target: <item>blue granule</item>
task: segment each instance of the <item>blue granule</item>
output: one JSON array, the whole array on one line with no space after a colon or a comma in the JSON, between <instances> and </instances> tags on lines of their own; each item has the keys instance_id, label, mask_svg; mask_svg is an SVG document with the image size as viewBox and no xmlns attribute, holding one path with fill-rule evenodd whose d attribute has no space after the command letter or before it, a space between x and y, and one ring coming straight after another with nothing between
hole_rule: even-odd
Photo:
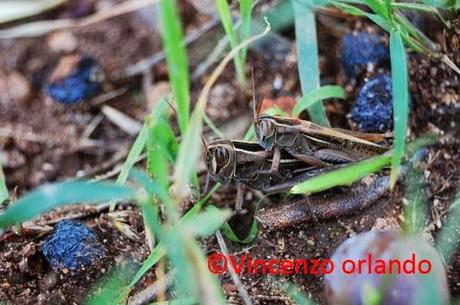
<instances>
[{"instance_id":1,"label":"blue granule","mask_svg":"<svg viewBox=\"0 0 460 305\"><path fill-rule=\"evenodd\" d=\"M386 47L382 41L382 36L375 34L371 34L367 32L359 32L357 33L353 33L345 34L342 39L341 58L341 63L347 77L354 80L369 64L377 64L388 60L388 52Z\"/></svg>"},{"instance_id":2,"label":"blue granule","mask_svg":"<svg viewBox=\"0 0 460 305\"><path fill-rule=\"evenodd\" d=\"M102 87L102 70L98 63L92 57L83 57L69 75L48 84L45 87L46 92L57 102L69 105L85 100L95 95L101 91Z\"/></svg>"},{"instance_id":3,"label":"blue granule","mask_svg":"<svg viewBox=\"0 0 460 305\"><path fill-rule=\"evenodd\" d=\"M66 268L73 270L83 267L89 267L106 256L106 249L98 240L93 231L84 224L73 220L62 220L56 225L52 234L44 243L42 251L47 260L53 268L57 269Z\"/></svg>"},{"instance_id":4,"label":"blue granule","mask_svg":"<svg viewBox=\"0 0 460 305\"><path fill-rule=\"evenodd\" d=\"M391 129L393 125L393 103L391 78L386 74L380 74L369 79L362 87L355 102L352 107L352 120L357 123L360 129L366 132L384 132Z\"/></svg>"}]
</instances>

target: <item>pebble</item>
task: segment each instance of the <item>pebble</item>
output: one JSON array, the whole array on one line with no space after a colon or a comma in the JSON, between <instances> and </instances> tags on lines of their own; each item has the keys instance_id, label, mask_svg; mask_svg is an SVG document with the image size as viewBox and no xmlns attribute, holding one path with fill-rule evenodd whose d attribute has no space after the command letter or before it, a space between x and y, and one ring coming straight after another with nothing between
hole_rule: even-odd
<instances>
[{"instance_id":1,"label":"pebble","mask_svg":"<svg viewBox=\"0 0 460 305\"><path fill-rule=\"evenodd\" d=\"M389 57L387 48L382 40L382 36L377 34L373 34L363 31L345 34L342 38L341 57L341 63L345 73L348 78L353 79L357 77L363 70L367 69L369 65L376 65L387 60Z\"/></svg>"},{"instance_id":2,"label":"pebble","mask_svg":"<svg viewBox=\"0 0 460 305\"><path fill-rule=\"evenodd\" d=\"M101 67L94 58L85 56L81 57L72 55L70 56L66 56L61 59L50 76L47 83L44 84L44 88L48 95L56 102L68 105L74 104L90 98L99 93L102 89L102 83L104 79L104 75Z\"/></svg>"},{"instance_id":3,"label":"pebble","mask_svg":"<svg viewBox=\"0 0 460 305\"><path fill-rule=\"evenodd\" d=\"M7 103L11 102L15 103L17 102L21 102L25 100L29 97L31 90L31 86L29 82L21 73L15 71L7 75L0 75L0 103Z\"/></svg>"},{"instance_id":4,"label":"pebble","mask_svg":"<svg viewBox=\"0 0 460 305\"><path fill-rule=\"evenodd\" d=\"M384 132L392 129L393 123L393 106L392 85L391 78L386 74L379 74L369 79L362 87L352 107L351 115L352 119L358 126L362 130L366 132Z\"/></svg>"},{"instance_id":5,"label":"pebble","mask_svg":"<svg viewBox=\"0 0 460 305\"><path fill-rule=\"evenodd\" d=\"M69 31L57 31L59 32L54 32L49 35L47 39L47 44L49 49L54 52L58 53L62 52L63 53L70 53L76 50L78 46L78 42L75 36Z\"/></svg>"},{"instance_id":6,"label":"pebble","mask_svg":"<svg viewBox=\"0 0 460 305\"><path fill-rule=\"evenodd\" d=\"M80 268L89 267L93 265L106 256L106 249L98 240L96 236L92 230L84 224L73 220L61 220L55 227L52 234L48 237L44 243L42 251L47 260L54 269L61 269L64 274L71 270L75 270Z\"/></svg>"}]
</instances>

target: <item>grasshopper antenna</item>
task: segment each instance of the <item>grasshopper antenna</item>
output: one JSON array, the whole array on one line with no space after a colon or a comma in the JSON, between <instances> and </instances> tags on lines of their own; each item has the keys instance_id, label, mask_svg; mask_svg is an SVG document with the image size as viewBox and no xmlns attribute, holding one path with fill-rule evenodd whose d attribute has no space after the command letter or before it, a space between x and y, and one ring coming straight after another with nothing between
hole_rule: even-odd
<instances>
[{"instance_id":1,"label":"grasshopper antenna","mask_svg":"<svg viewBox=\"0 0 460 305\"><path fill-rule=\"evenodd\" d=\"M254 70L252 66L251 68L252 85L253 103L253 108L254 118L254 122L256 121L259 115L261 107L262 104L256 102L255 93L255 89L254 74Z\"/></svg>"},{"instance_id":2,"label":"grasshopper antenna","mask_svg":"<svg viewBox=\"0 0 460 305\"><path fill-rule=\"evenodd\" d=\"M176 115L177 117L177 111L176 109L170 102L166 97L165 100L165 101L174 112Z\"/></svg>"},{"instance_id":3,"label":"grasshopper antenna","mask_svg":"<svg viewBox=\"0 0 460 305\"><path fill-rule=\"evenodd\" d=\"M201 136L201 140L205 148L206 151L208 147L206 141L203 136Z\"/></svg>"},{"instance_id":4,"label":"grasshopper antenna","mask_svg":"<svg viewBox=\"0 0 460 305\"><path fill-rule=\"evenodd\" d=\"M208 170L206 176L205 181L205 183L202 194L207 194L209 190L210 180L211 176L209 171ZM205 155L207 151L208 149L208 147L205 139L202 135L201 138L201 140L205 148Z\"/></svg>"}]
</instances>

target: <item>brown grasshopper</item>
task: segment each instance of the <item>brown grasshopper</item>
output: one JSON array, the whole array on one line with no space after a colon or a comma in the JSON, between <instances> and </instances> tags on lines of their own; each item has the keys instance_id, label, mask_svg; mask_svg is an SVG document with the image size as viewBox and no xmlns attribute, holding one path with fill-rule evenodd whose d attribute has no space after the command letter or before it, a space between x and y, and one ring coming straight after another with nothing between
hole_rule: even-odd
<instances>
[{"instance_id":1,"label":"brown grasshopper","mask_svg":"<svg viewBox=\"0 0 460 305\"><path fill-rule=\"evenodd\" d=\"M278 167L276 173L270 169L273 162L273 151L266 150L257 143L216 139L206 146L205 161L209 173L215 180L221 183L226 184L232 181L236 182L237 186L237 194L236 211L241 210L242 200L241 184L245 184L254 189L262 191L269 194L285 192L297 184L321 173L326 169L307 164L294 158L285 152L281 153Z\"/></svg>"},{"instance_id":2,"label":"brown grasshopper","mask_svg":"<svg viewBox=\"0 0 460 305\"><path fill-rule=\"evenodd\" d=\"M255 131L257 139L261 146L270 151L274 151L273 163L271 169L272 171L276 171L279 163L280 150L285 150L293 157L308 164L316 166L329 166L337 164L354 162L384 153L390 148L376 143L387 139L389 135L356 132L342 129L326 128L305 120L266 115L266 114L259 115L256 109L261 107L255 107Z\"/></svg>"}]
</instances>

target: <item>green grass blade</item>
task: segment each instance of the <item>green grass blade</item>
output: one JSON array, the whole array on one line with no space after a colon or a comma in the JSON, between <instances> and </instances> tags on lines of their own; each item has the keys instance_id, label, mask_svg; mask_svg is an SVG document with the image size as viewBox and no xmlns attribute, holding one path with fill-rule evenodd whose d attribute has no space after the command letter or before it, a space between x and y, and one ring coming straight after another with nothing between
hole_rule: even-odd
<instances>
[{"instance_id":1,"label":"green grass blade","mask_svg":"<svg viewBox=\"0 0 460 305\"><path fill-rule=\"evenodd\" d=\"M165 245L163 241L160 241L155 247L152 251L148 257L143 263L140 269L137 271L129 285L130 288L133 288L137 282L141 279L143 275L147 272L162 258L166 255L166 249Z\"/></svg>"},{"instance_id":2,"label":"green grass blade","mask_svg":"<svg viewBox=\"0 0 460 305\"><path fill-rule=\"evenodd\" d=\"M393 26L392 25L389 21L376 14L371 14L364 11L359 8L346 3L342 3L334 1L332 5L351 15L356 16L366 17L381 27L388 32L390 32Z\"/></svg>"},{"instance_id":3,"label":"green grass blade","mask_svg":"<svg viewBox=\"0 0 460 305\"><path fill-rule=\"evenodd\" d=\"M309 1L302 2L297 0L290 0L293 6L295 17L295 24L296 44L298 63L298 69L302 92L305 96L310 91L318 89L320 86L320 74L318 54L316 25L315 16ZM327 127L330 126L326 116L324 107L321 103L317 103L308 108L308 110L311 120L316 123Z\"/></svg>"},{"instance_id":4,"label":"green grass blade","mask_svg":"<svg viewBox=\"0 0 460 305\"><path fill-rule=\"evenodd\" d=\"M291 189L290 193L297 194L309 194L323 191L336 186L349 185L359 179L377 171L391 163L393 151L391 151L383 155L364 160L348 166L314 177L295 186ZM434 143L436 139L436 135L430 133L408 144L405 150L406 155L410 156L417 152L421 148Z\"/></svg>"},{"instance_id":5,"label":"green grass blade","mask_svg":"<svg viewBox=\"0 0 460 305\"><path fill-rule=\"evenodd\" d=\"M211 274L206 263L206 259L202 251L193 238L189 235L180 226L174 228L167 236L166 241L169 259L176 270L180 271L180 276L176 277L180 294L184 296L195 296L198 300L198 304L209 305L221 305L225 304L224 299L218 278Z\"/></svg>"},{"instance_id":6,"label":"green grass blade","mask_svg":"<svg viewBox=\"0 0 460 305\"><path fill-rule=\"evenodd\" d=\"M302 97L296 104L292 111L293 116L296 117L302 112L307 109L311 107L316 103L322 100L333 98L337 98L344 99L346 98L346 94L344 89L340 86L327 85L319 88L315 90L309 92Z\"/></svg>"},{"instance_id":7,"label":"green grass blade","mask_svg":"<svg viewBox=\"0 0 460 305\"><path fill-rule=\"evenodd\" d=\"M9 198L9 195L4 174L3 169L0 162L0 204L4 202L5 200Z\"/></svg>"},{"instance_id":8,"label":"green grass blade","mask_svg":"<svg viewBox=\"0 0 460 305\"><path fill-rule=\"evenodd\" d=\"M186 50L183 41L183 34L176 0L161 0L161 17L162 39L167 60L169 76L177 107L177 112L179 127L183 135L187 129L189 120L190 102L190 84L188 68L188 62Z\"/></svg>"},{"instance_id":9,"label":"green grass blade","mask_svg":"<svg viewBox=\"0 0 460 305\"><path fill-rule=\"evenodd\" d=\"M408 123L409 105L408 80L407 63L406 54L401 36L399 32L393 31L390 35L390 48L391 68L394 116L394 151L391 166L390 184L392 188L396 182L397 176L399 170L401 159L404 153L406 133Z\"/></svg>"},{"instance_id":10,"label":"green grass blade","mask_svg":"<svg viewBox=\"0 0 460 305\"><path fill-rule=\"evenodd\" d=\"M103 278L103 280L98 282L91 290L90 295L88 299L84 304L89 305L97 305L118 304L112 301L121 295L126 294L128 280L134 272L134 264L131 262L123 262L112 271L111 271L109 275Z\"/></svg>"},{"instance_id":11,"label":"green grass blade","mask_svg":"<svg viewBox=\"0 0 460 305\"><path fill-rule=\"evenodd\" d=\"M146 125L144 124L140 132L136 138L129 152L126 160L122 167L120 172L116 180L116 183L122 185L126 182L130 172L136 162L143 151L146 143L148 129Z\"/></svg>"},{"instance_id":12,"label":"green grass blade","mask_svg":"<svg viewBox=\"0 0 460 305\"><path fill-rule=\"evenodd\" d=\"M314 303L305 296L300 290L295 288L296 287L290 284L285 284L280 287L292 300L293 300L294 304L301 305L314 305Z\"/></svg>"},{"instance_id":13,"label":"green grass blade","mask_svg":"<svg viewBox=\"0 0 460 305\"><path fill-rule=\"evenodd\" d=\"M267 27L265 31L246 40L240 44L235 48L223 59L210 76L202 91L201 92L194 110L191 117L190 123L190 127L186 134L184 135L183 140L179 148L175 172L173 176L173 184L172 189L174 198L177 202L181 202L187 195L188 184L199 158L201 145L201 136L203 125L203 115L210 91L212 86L223 71L228 63L236 56L241 49L247 46L254 41L263 37L270 31L270 26L267 20Z\"/></svg>"},{"instance_id":14,"label":"green grass blade","mask_svg":"<svg viewBox=\"0 0 460 305\"><path fill-rule=\"evenodd\" d=\"M387 7L383 1L379 0L364 0L364 1L376 14L389 21L391 17L388 14L388 12Z\"/></svg>"},{"instance_id":15,"label":"green grass blade","mask_svg":"<svg viewBox=\"0 0 460 305\"><path fill-rule=\"evenodd\" d=\"M449 263L453 256L458 246L460 227L460 193L458 193L455 200L451 204L449 208L449 213L447 222L443 226L441 232L437 235L436 244L446 263Z\"/></svg>"},{"instance_id":16,"label":"green grass blade","mask_svg":"<svg viewBox=\"0 0 460 305\"><path fill-rule=\"evenodd\" d=\"M452 0L454 1L448 0L424 0L420 2L422 2L427 5L436 7L444 9L459 8L460 6L460 2L457 0Z\"/></svg>"},{"instance_id":17,"label":"green grass blade","mask_svg":"<svg viewBox=\"0 0 460 305\"><path fill-rule=\"evenodd\" d=\"M147 148L147 164L148 172L154 179L165 193L168 193L169 185L169 164L172 160L174 152L170 151L170 142L175 143L171 145L177 145L174 134L171 129L168 122L164 118L160 118L155 121L148 119L147 122L148 127ZM172 149L176 151L177 147Z\"/></svg>"},{"instance_id":18,"label":"green grass blade","mask_svg":"<svg viewBox=\"0 0 460 305\"><path fill-rule=\"evenodd\" d=\"M186 220L181 223L181 224L187 232L195 236L208 236L215 233L231 216L231 211L227 209L219 209L213 206L209 206L206 210L200 213L194 217Z\"/></svg>"},{"instance_id":19,"label":"green grass blade","mask_svg":"<svg viewBox=\"0 0 460 305\"><path fill-rule=\"evenodd\" d=\"M323 191L336 186L346 186L366 176L379 170L391 162L391 155L382 155L373 158L364 160L343 168L329 172L307 180L295 186L291 189L290 193L295 194L309 194Z\"/></svg>"},{"instance_id":20,"label":"green grass blade","mask_svg":"<svg viewBox=\"0 0 460 305\"><path fill-rule=\"evenodd\" d=\"M258 229L257 225L257 221L255 217L254 216L251 226L250 230L247 236L243 239L239 238L228 223L224 223L221 228L222 233L230 240L234 242L245 244L248 244L254 241L254 240L257 236Z\"/></svg>"},{"instance_id":21,"label":"green grass blade","mask_svg":"<svg viewBox=\"0 0 460 305\"><path fill-rule=\"evenodd\" d=\"M17 224L35 217L54 208L64 205L84 203L95 203L113 200L127 200L135 198L136 194L131 188L110 183L77 181L72 182L66 182L44 185L33 191L11 205L4 214L0 215L0 228L4 228L10 225Z\"/></svg>"},{"instance_id":22,"label":"green grass blade","mask_svg":"<svg viewBox=\"0 0 460 305\"><path fill-rule=\"evenodd\" d=\"M169 193L170 183L169 179L170 175L170 164L174 163L177 155L178 145L175 135L165 116L166 113L161 113L156 120L148 118L146 122L148 126L147 151L147 164L148 172L155 182L159 187L161 195L161 199L167 212L167 216L168 221L173 223L177 222L179 217L177 212L177 208L174 201L170 198ZM147 208L146 212L153 211ZM150 204L154 204L153 200Z\"/></svg>"},{"instance_id":23,"label":"green grass blade","mask_svg":"<svg viewBox=\"0 0 460 305\"><path fill-rule=\"evenodd\" d=\"M426 190L426 186L424 182L423 172L419 169L412 167L406 177L404 181L405 189L405 198L408 200L404 207L404 214L405 222L403 227L406 232L411 233L419 233L423 231L424 224L427 216L427 207L426 200L424 192Z\"/></svg>"},{"instance_id":24,"label":"green grass blade","mask_svg":"<svg viewBox=\"0 0 460 305\"><path fill-rule=\"evenodd\" d=\"M148 257L143 263L141 267L137 272L133 279L130 283L130 288L134 287L135 284L141 279L143 275L155 265L166 253L166 248L163 241L160 241L157 245L152 251ZM179 222L185 222L190 220L194 218L200 211L202 207L207 201L210 197L220 186L216 185L208 194L206 197L201 200L187 212L184 215Z\"/></svg>"},{"instance_id":25,"label":"green grass blade","mask_svg":"<svg viewBox=\"0 0 460 305\"><path fill-rule=\"evenodd\" d=\"M406 3L392 2L391 5L394 9L395 8L403 10L413 10L419 12L427 13L432 14L445 26L443 27L449 28L451 27L450 22L444 18L436 7L431 6L419 3Z\"/></svg>"},{"instance_id":26,"label":"green grass blade","mask_svg":"<svg viewBox=\"0 0 460 305\"><path fill-rule=\"evenodd\" d=\"M0 2L0 24L1 24L29 17L40 14L44 12L55 8L61 5L68 0L42 0L30 1L4 0Z\"/></svg>"},{"instance_id":27,"label":"green grass blade","mask_svg":"<svg viewBox=\"0 0 460 305\"><path fill-rule=\"evenodd\" d=\"M252 10L253 0L240 0L240 15L242 23L241 22L240 35L240 41L243 41L250 37L251 29L251 14ZM241 50L243 66L244 65L245 65L247 57L247 47L246 47Z\"/></svg>"},{"instance_id":28,"label":"green grass blade","mask_svg":"<svg viewBox=\"0 0 460 305\"><path fill-rule=\"evenodd\" d=\"M164 235L162 226L158 214L157 198L161 198L164 203L169 199L167 191L163 189L156 183L145 173L137 169L133 169L131 175L135 180L139 182L144 186L144 190L149 194L138 201L138 205L142 208L142 214L144 222L144 227L150 232L151 236L155 236L158 238L162 238Z\"/></svg>"},{"instance_id":29,"label":"green grass blade","mask_svg":"<svg viewBox=\"0 0 460 305\"><path fill-rule=\"evenodd\" d=\"M227 0L216 0L216 3L219 15L226 34L229 40L231 48L235 48L238 44L238 38L234 28L231 15L231 11ZM242 59L242 54L240 53L234 57L234 61L238 79L243 89L246 89L246 77L244 71L244 63Z\"/></svg>"},{"instance_id":30,"label":"green grass blade","mask_svg":"<svg viewBox=\"0 0 460 305\"><path fill-rule=\"evenodd\" d=\"M145 124L136 138L132 146L125 162L123 165L121 170L116 180L116 184L120 185L124 185L128 177L131 170L144 149L146 141L147 135L147 128ZM110 210L114 210L117 203L116 201L110 201Z\"/></svg>"},{"instance_id":31,"label":"green grass blade","mask_svg":"<svg viewBox=\"0 0 460 305\"><path fill-rule=\"evenodd\" d=\"M389 22L393 22L393 11L392 6L391 4L392 0L384 0L384 4L387 16L388 16L388 20Z\"/></svg>"},{"instance_id":32,"label":"green grass blade","mask_svg":"<svg viewBox=\"0 0 460 305\"><path fill-rule=\"evenodd\" d=\"M134 165L144 150L147 141L148 131L148 126L145 122L139 134L136 138L129 152L126 160L123 165L119 174L115 182L120 185L124 185ZM158 104L154 111L151 115L151 120L156 121L166 110L168 106L165 99L162 99ZM111 201L110 204L110 210L114 209L117 201Z\"/></svg>"}]
</instances>

